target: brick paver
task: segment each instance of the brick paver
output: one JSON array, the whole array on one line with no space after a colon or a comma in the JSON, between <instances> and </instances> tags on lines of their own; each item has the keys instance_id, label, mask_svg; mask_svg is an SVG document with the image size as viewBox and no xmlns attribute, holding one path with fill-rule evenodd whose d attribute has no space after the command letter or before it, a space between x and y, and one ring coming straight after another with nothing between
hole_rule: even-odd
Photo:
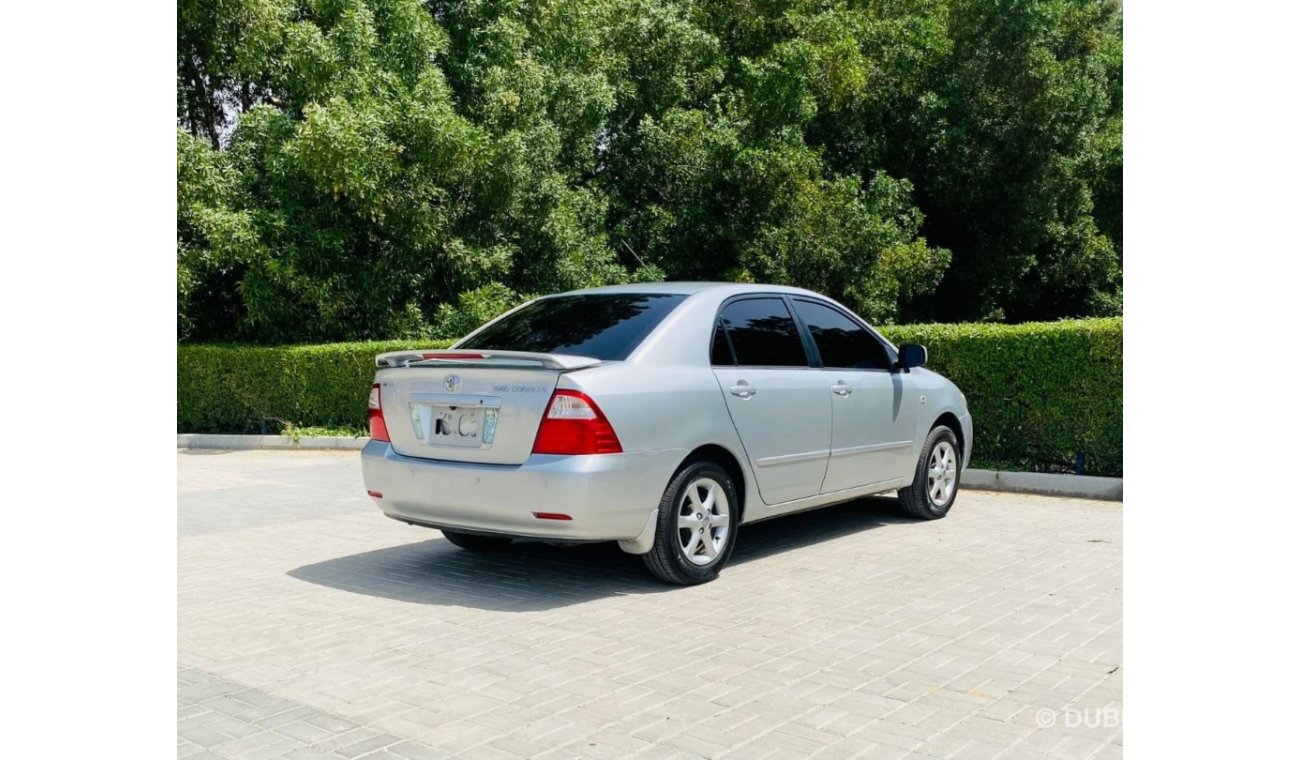
<instances>
[{"instance_id":1,"label":"brick paver","mask_svg":"<svg viewBox=\"0 0 1300 760\"><path fill-rule=\"evenodd\" d=\"M1122 755L1121 507L1111 503L965 491L947 519L925 523L903 519L889 498L864 501L744 527L731 564L716 582L688 589L662 586L613 545L570 547L522 544L496 555L476 555L454 548L435 531L409 527L382 517L363 494L357 453L178 452L178 755L187 758L742 758L1110 758Z\"/></svg>"}]
</instances>

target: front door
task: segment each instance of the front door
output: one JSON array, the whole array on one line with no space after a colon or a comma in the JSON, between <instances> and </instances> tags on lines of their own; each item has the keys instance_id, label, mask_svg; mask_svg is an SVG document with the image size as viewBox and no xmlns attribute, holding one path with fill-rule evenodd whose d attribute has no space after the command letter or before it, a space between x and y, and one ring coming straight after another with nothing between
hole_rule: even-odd
<instances>
[{"instance_id":1,"label":"front door","mask_svg":"<svg viewBox=\"0 0 1300 760\"><path fill-rule=\"evenodd\" d=\"M763 502L772 505L817 495L826 472L831 433L832 400L822 372L812 369L797 327L782 297L768 296L732 301L723 308L715 334L713 349L714 372L747 455Z\"/></svg>"}]
</instances>

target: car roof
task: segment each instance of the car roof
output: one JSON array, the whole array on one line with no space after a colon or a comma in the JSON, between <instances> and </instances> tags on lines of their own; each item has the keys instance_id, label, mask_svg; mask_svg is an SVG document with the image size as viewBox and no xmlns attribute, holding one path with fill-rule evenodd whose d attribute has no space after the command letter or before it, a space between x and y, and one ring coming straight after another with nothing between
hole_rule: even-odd
<instances>
[{"instance_id":1,"label":"car roof","mask_svg":"<svg viewBox=\"0 0 1300 760\"><path fill-rule=\"evenodd\" d=\"M637 294L644 293L690 295L710 290L725 290L727 296L752 292L772 293L777 292L818 296L819 294L800 288L788 286L746 283L714 282L649 282L614 285L571 291L558 295Z\"/></svg>"}]
</instances>

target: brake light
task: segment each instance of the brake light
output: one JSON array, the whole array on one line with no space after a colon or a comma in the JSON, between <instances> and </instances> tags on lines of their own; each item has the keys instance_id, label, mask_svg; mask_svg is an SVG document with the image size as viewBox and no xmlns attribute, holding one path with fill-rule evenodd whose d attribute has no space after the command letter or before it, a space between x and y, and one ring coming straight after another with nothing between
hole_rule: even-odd
<instances>
[{"instance_id":1,"label":"brake light","mask_svg":"<svg viewBox=\"0 0 1300 760\"><path fill-rule=\"evenodd\" d=\"M381 391L379 383L374 383L370 392L368 407L368 421L370 436L374 440L386 442L390 441L389 435L381 406Z\"/></svg>"},{"instance_id":2,"label":"brake light","mask_svg":"<svg viewBox=\"0 0 1300 760\"><path fill-rule=\"evenodd\" d=\"M554 392L538 430L533 450L535 454L581 455L592 454L621 453L622 449L616 433L596 403L587 395L575 390L559 389Z\"/></svg>"}]
</instances>

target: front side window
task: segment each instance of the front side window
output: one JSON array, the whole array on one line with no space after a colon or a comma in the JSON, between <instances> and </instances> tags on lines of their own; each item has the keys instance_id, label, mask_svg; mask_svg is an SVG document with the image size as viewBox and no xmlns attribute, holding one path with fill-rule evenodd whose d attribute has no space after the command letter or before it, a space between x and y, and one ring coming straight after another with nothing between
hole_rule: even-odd
<instances>
[{"instance_id":1,"label":"front side window","mask_svg":"<svg viewBox=\"0 0 1300 760\"><path fill-rule=\"evenodd\" d=\"M569 354L609 361L625 360L641 342L686 296L678 294L630 294L619 293L556 296L540 299L520 309L459 344L457 348Z\"/></svg>"},{"instance_id":2,"label":"front side window","mask_svg":"<svg viewBox=\"0 0 1300 760\"><path fill-rule=\"evenodd\" d=\"M795 310L810 332L824 367L841 369L890 369L891 361L887 347L867 330L838 310L822 304L795 299Z\"/></svg>"},{"instance_id":3,"label":"front side window","mask_svg":"<svg viewBox=\"0 0 1300 760\"><path fill-rule=\"evenodd\" d=\"M722 311L721 320L730 339L737 364L741 366L780 366L808 367L808 359L796 325L782 298L769 297L746 299L730 303Z\"/></svg>"}]
</instances>

